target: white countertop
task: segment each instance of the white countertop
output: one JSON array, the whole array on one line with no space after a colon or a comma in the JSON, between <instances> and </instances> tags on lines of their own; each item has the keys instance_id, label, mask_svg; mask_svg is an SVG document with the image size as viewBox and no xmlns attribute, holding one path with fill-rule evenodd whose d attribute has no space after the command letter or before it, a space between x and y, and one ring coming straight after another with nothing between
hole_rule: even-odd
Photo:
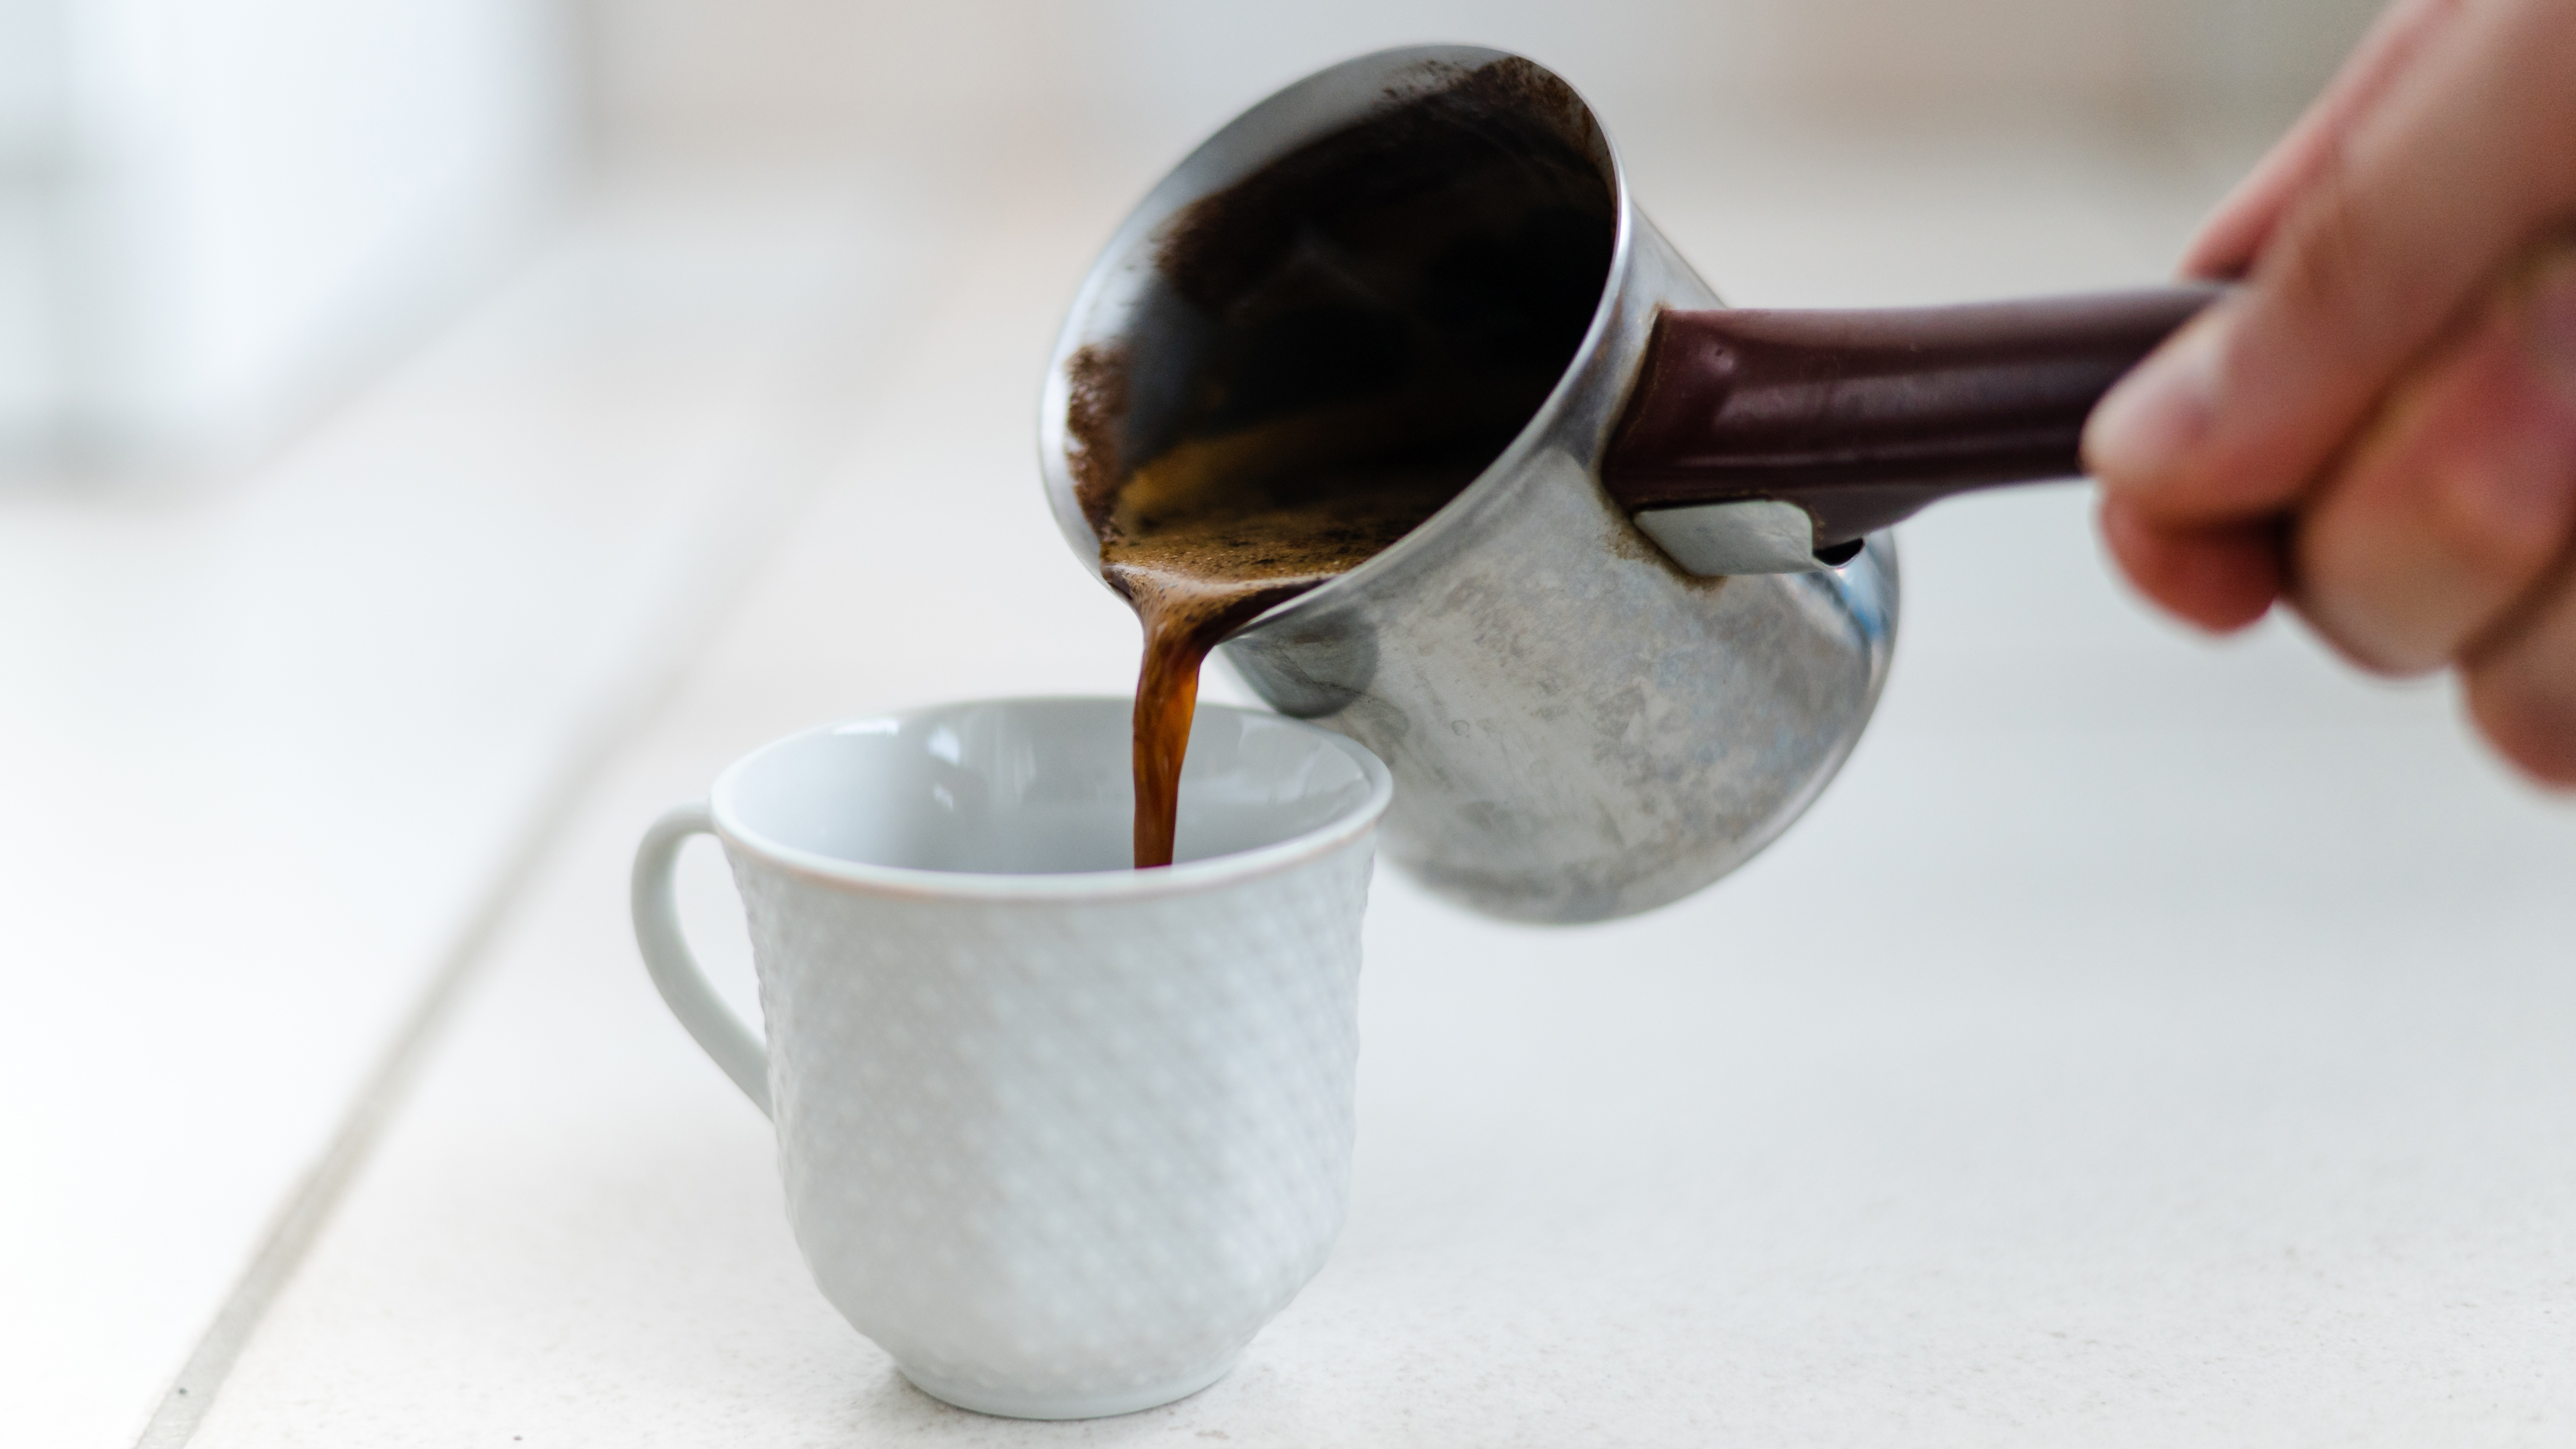
<instances>
[{"instance_id":1,"label":"white countertop","mask_svg":"<svg viewBox=\"0 0 2576 1449\"><path fill-rule=\"evenodd\" d=\"M174 492L23 490L0 493L1 956L10 1002L0 1026L0 1442L56 1447L130 1444L237 1287L328 1178L364 1093L572 788L665 686L674 663L841 442L849 335L905 318L901 290L927 241L889 196L858 187L635 179L594 197L548 250L478 310L247 478Z\"/></svg>"},{"instance_id":2,"label":"white countertop","mask_svg":"<svg viewBox=\"0 0 2576 1449\"><path fill-rule=\"evenodd\" d=\"M2215 646L2152 620L2105 575L2076 488L1968 499L1906 526L1903 643L1878 722L1814 813L1753 866L1677 908L1603 928L1532 931L1458 915L1382 871L1368 922L1360 1144L1352 1221L1330 1266L1217 1387L1172 1407L1094 1424L1030 1425L952 1411L909 1389L808 1285L782 1218L766 1126L662 1012L626 936L624 878L635 835L746 747L821 718L942 697L1126 687L1134 625L1068 557L1037 499L1029 440L1036 371L1081 268L1143 171L1114 184L1072 165L1023 187L950 251L835 466L662 708L599 772L523 880L387 1127L243 1352L192 1442L202 1445L1097 1443L1691 1444L2565 1443L2576 1427L2576 815L2514 784L2464 737L2447 690L2358 681L2285 623ZM2214 185L2162 153L2053 134L1834 144L1771 162L1629 136L1657 220L1739 301L1928 300L2151 278ZM691 927L746 972L719 863L690 861ZM906 541L926 530L985 542L996 588L962 593Z\"/></svg>"}]
</instances>

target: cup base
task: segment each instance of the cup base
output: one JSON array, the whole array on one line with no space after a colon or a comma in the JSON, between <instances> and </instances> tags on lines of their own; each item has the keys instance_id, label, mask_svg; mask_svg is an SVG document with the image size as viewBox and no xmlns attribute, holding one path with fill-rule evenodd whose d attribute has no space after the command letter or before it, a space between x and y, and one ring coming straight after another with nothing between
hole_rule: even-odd
<instances>
[{"instance_id":1,"label":"cup base","mask_svg":"<svg viewBox=\"0 0 2576 1449\"><path fill-rule=\"evenodd\" d=\"M953 1406L992 1416L1037 1420L1070 1420L1100 1418L1143 1411L1185 1398L1214 1384L1234 1368L1237 1358L1230 1356L1216 1366L1150 1386L1099 1393L1071 1395L1021 1394L953 1381L897 1364L901 1375L922 1392Z\"/></svg>"}]
</instances>

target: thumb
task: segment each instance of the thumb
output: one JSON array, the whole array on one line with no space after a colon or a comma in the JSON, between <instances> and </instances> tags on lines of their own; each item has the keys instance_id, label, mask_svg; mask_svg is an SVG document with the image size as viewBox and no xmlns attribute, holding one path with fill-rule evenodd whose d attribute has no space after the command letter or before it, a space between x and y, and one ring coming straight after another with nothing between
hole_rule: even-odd
<instances>
[{"instance_id":1,"label":"thumb","mask_svg":"<svg viewBox=\"0 0 2576 1449\"><path fill-rule=\"evenodd\" d=\"M2429 36L2373 107L2312 160L2239 290L2198 318L2106 396L2086 428L2086 461L2110 489L2149 516L2209 524L2270 515L2295 502L2412 359L2467 310L2491 277L2530 243L2576 214L2576 6L2560 0L2493 0L2467 7Z\"/></svg>"}]
</instances>

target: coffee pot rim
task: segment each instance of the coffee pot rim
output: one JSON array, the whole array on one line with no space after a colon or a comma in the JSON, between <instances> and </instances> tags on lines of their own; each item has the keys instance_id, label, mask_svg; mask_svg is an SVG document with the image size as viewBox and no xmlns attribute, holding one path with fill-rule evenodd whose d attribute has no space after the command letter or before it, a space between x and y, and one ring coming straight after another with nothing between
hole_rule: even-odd
<instances>
[{"instance_id":1,"label":"coffee pot rim","mask_svg":"<svg viewBox=\"0 0 2576 1449\"><path fill-rule=\"evenodd\" d=\"M1087 272L1051 355L1041 405L1040 461L1051 509L1069 547L1095 577L1102 576L1099 541L1077 498L1069 447L1074 361L1085 349L1117 341L1125 333L1092 325L1106 311L1129 317L1154 276L1153 254L1165 224L1189 206L1226 189L1285 153L1494 64L1524 65L1562 90L1579 110L1582 147L1611 189L1616 219L1610 260L1587 328L1550 390L1510 441L1466 486L1407 534L1348 571L1267 610L1243 627L1249 631L1321 607L1400 570L1463 530L1506 492L1496 481L1519 472L1556 430L1556 422L1612 336L1625 281L1631 270L1637 218L1623 162L1594 105L1552 68L1515 52L1468 44L1422 44L1376 50L1315 71L1243 110L1173 166L1129 213Z\"/></svg>"}]
</instances>

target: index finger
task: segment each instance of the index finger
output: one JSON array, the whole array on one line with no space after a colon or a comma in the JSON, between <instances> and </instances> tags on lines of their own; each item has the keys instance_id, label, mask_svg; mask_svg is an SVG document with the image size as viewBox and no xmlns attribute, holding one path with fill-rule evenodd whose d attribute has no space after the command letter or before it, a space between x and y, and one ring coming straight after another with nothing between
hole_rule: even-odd
<instances>
[{"instance_id":1,"label":"index finger","mask_svg":"<svg viewBox=\"0 0 2576 1449\"><path fill-rule=\"evenodd\" d=\"M2087 427L2086 456L2105 483L2151 515L2208 524L2266 516L2292 504L2373 409L2402 369L2453 324L2516 253L2576 213L2576 7L2561 0L2496 0L2466 7L2427 36L2375 106L2334 139L2283 213L2242 289L2194 322L2109 394Z\"/></svg>"},{"instance_id":2,"label":"index finger","mask_svg":"<svg viewBox=\"0 0 2576 1449\"><path fill-rule=\"evenodd\" d=\"M2397 0L2373 24L2327 88L2206 221L2186 252L2181 271L2189 277L2223 280L2241 277L2264 248L2289 206L2330 164L2348 132L2376 105L2436 31L2459 13L2465 0Z\"/></svg>"}]
</instances>

